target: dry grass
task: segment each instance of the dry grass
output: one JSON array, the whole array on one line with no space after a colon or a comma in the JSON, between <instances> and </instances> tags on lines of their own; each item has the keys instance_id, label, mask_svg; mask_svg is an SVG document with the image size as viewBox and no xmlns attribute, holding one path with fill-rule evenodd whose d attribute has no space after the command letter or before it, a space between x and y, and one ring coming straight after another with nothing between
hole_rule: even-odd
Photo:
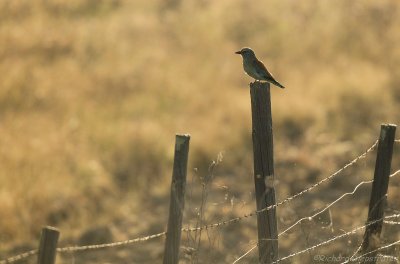
<instances>
[{"instance_id":1,"label":"dry grass","mask_svg":"<svg viewBox=\"0 0 400 264\"><path fill-rule=\"evenodd\" d=\"M152 212L143 213L152 201L143 202L145 196L155 197L155 204L164 207L169 182L174 134L183 132L192 134L190 167L205 171L213 157L224 149L225 157L218 173L235 179L251 174L251 151L249 93L247 87L250 79L242 73L241 59L232 52L244 46L252 46L287 90L272 89L277 174L281 173L279 194L282 198L339 166L371 143L377 136L380 123L390 122L399 124L400 90L400 30L400 5L396 0L374 1L265 1L256 5L243 0L227 1L148 1L98 0L48 1L0 0L0 192L0 250L6 252L12 247L28 241L35 241L42 225L51 224L61 228L66 239L75 239L91 225L99 226L110 222L123 224L128 234L164 228L159 216L149 222L155 224L141 223L142 216L151 218ZM351 183L372 176L369 163ZM234 187L245 193L244 187ZM298 181L292 182L294 172Z\"/></svg>"}]
</instances>

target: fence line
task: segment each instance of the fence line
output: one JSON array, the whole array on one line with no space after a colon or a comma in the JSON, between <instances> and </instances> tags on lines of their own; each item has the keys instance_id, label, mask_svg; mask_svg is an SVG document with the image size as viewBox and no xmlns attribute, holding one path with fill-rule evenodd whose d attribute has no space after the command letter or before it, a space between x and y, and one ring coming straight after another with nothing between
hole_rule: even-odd
<instances>
[{"instance_id":1,"label":"fence line","mask_svg":"<svg viewBox=\"0 0 400 264\"><path fill-rule=\"evenodd\" d=\"M349 261L354 261L359 259L370 254L377 252L382 249L385 249L391 247L395 245L400 244L400 240L398 240L394 242L384 246L382 246L376 249L363 254L355 258L350 258L349 260L345 260L347 261L340 263L342 264L349 263Z\"/></svg>"},{"instance_id":2,"label":"fence line","mask_svg":"<svg viewBox=\"0 0 400 264\"><path fill-rule=\"evenodd\" d=\"M321 210L310 216L304 217L295 222L295 223L283 231L278 234L278 237L286 233L293 228L305 220L309 220L324 212L325 211L341 200L345 197L349 195L353 195L358 189L360 187L365 184L372 183L373 181L374 180L371 180L367 181L363 181L361 182L354 188L352 192L349 192L345 193L338 198L334 201L323 208ZM232 264L235 264L245 256L247 255L258 246L256 244L255 246L251 248L233 262ZM390 178L400 174L400 169L393 173L389 176ZM400 226L400 222L394 222L390 221L390 223L395 224L399 224ZM353 256L358 252L361 247L361 244L360 246L356 251Z\"/></svg>"},{"instance_id":3,"label":"fence line","mask_svg":"<svg viewBox=\"0 0 400 264\"><path fill-rule=\"evenodd\" d=\"M276 204L272 205L260 210L256 210L242 216L233 218L228 220L199 227L190 228L190 227L180 229L184 232L194 232L216 228L227 225L232 224L261 213L262 212L270 210L287 203L300 196L304 194L309 192L322 184L332 179L338 175L346 169L352 166L362 159L366 157L368 153L372 151L377 147L378 139L366 150L361 154L338 170L314 184L307 188L281 201ZM159 233L137 238L128 240L109 243L103 244L80 246L74 246L59 248L57 248L57 252L61 253L66 252L71 252L91 250L122 246L145 241L156 238L166 235L166 231ZM0 260L0 264L12 263L29 257L37 254L39 250L32 250L30 251L13 256L1 261ZM400 140L396 141L400 143Z\"/></svg>"},{"instance_id":4,"label":"fence line","mask_svg":"<svg viewBox=\"0 0 400 264\"><path fill-rule=\"evenodd\" d=\"M352 195L356 192L359 187L365 184L372 183L373 181L374 180L371 180L367 181L363 181L361 182L354 188L352 192L349 192L345 193L338 198L336 200L329 204L321 210L312 215L313 216L304 217L300 219L294 224L279 234L279 237L293 228L301 222L308 219L313 218L318 215L322 213L341 200L346 196L351 195ZM397 171L393 173L389 176L390 178L395 176L400 173L400 170L397 170Z\"/></svg>"},{"instance_id":5,"label":"fence line","mask_svg":"<svg viewBox=\"0 0 400 264\"><path fill-rule=\"evenodd\" d=\"M147 241L151 239L157 238L165 235L166 233L167 232L163 232L159 233L143 237L139 237L139 238L122 241L110 243L94 245L79 246L75 246L59 248L58 247L57 252L63 253L64 252L74 252L81 251L98 249L115 247L119 246L123 246L135 243Z\"/></svg>"},{"instance_id":6,"label":"fence line","mask_svg":"<svg viewBox=\"0 0 400 264\"><path fill-rule=\"evenodd\" d=\"M32 250L31 250L12 257L10 257L4 260L0 261L0 264L11 263L27 258L38 254L38 250L36 249Z\"/></svg>"},{"instance_id":7,"label":"fence line","mask_svg":"<svg viewBox=\"0 0 400 264\"><path fill-rule=\"evenodd\" d=\"M341 238L343 238L355 233L367 227L385 219L395 218L400 217L400 214L395 214L393 215L387 216L377 220L375 220L366 224L362 226L360 226L342 234L331 238L320 243L307 248L291 254L282 258L278 259L277 261L272 263L277 263L282 261L293 257L310 251L315 249L316 248L330 243ZM368 252L365 254L369 254L373 252Z\"/></svg>"},{"instance_id":8,"label":"fence line","mask_svg":"<svg viewBox=\"0 0 400 264\"><path fill-rule=\"evenodd\" d=\"M362 250L362 248L364 241L362 241L356 250L351 257L352 258L358 253ZM390 178L398 174L399 172L400 174L400 170L397 170L397 171L393 173L390 176L389 174L389 178ZM388 223L390 224L394 221L383 221L383 223L386 223L384 224Z\"/></svg>"},{"instance_id":9,"label":"fence line","mask_svg":"<svg viewBox=\"0 0 400 264\"><path fill-rule=\"evenodd\" d=\"M375 149L377 145L378 141L377 141L364 152L343 167L332 174L324 178L318 182L292 196L288 197L285 199L273 205L260 210L256 210L242 216L233 218L228 220L195 228L183 228L182 231L188 232L192 232L219 227L225 225L235 223L244 219L258 214L265 211L270 210L277 207L287 203L300 196L311 191L325 182L332 179L343 171L356 163L361 159L366 157L367 154Z\"/></svg>"},{"instance_id":10,"label":"fence line","mask_svg":"<svg viewBox=\"0 0 400 264\"><path fill-rule=\"evenodd\" d=\"M70 252L84 251L89 250L99 249L115 247L119 246L123 246L135 243L142 242L163 236L167 233L166 232L162 232L160 233L128 240L110 243L93 245L79 246L74 246L59 248L57 248L57 252L61 253ZM37 254L38 250L35 249L6 259L1 261L0 260L0 264L12 263L26 258Z\"/></svg>"},{"instance_id":11,"label":"fence line","mask_svg":"<svg viewBox=\"0 0 400 264\"><path fill-rule=\"evenodd\" d=\"M396 217L400 217L400 214L395 214L393 215L387 216L369 223L365 225L361 226L358 227L350 231L346 232L345 233L324 241L318 244L299 251L291 254L287 256L281 258L274 262L272 263L278 263L282 261L293 257L310 251L315 249L316 248L330 243L338 239L346 237L351 235L369 226L374 224L379 221L386 219L394 218ZM341 263L348 263L349 261L353 261L359 259L364 256L375 252L380 250L400 243L400 240L399 240L395 242L366 253L362 255L355 258L352 258L356 255L354 254L346 261ZM244 254L234 261L232 264L236 264L240 260L247 255L258 246L256 245L253 247Z\"/></svg>"}]
</instances>

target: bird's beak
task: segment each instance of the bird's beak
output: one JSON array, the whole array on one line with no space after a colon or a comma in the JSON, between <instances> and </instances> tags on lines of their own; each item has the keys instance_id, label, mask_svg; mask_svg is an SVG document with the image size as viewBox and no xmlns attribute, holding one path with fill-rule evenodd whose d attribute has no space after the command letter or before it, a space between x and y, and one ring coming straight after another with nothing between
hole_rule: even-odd
<instances>
[{"instance_id":1,"label":"bird's beak","mask_svg":"<svg viewBox=\"0 0 400 264\"><path fill-rule=\"evenodd\" d=\"M241 51L237 51L237 52L234 53L236 54L241 54Z\"/></svg>"}]
</instances>

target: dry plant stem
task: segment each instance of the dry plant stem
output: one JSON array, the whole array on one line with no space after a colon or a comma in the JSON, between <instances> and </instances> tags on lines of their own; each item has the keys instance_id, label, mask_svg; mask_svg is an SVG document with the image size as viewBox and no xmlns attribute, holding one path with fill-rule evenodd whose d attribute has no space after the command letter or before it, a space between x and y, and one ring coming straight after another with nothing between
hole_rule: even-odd
<instances>
[{"instance_id":1,"label":"dry plant stem","mask_svg":"<svg viewBox=\"0 0 400 264\"><path fill-rule=\"evenodd\" d=\"M204 220L204 213L206 206L208 195L208 191L213 178L214 170L214 169L217 164L217 162L213 161L210 166L207 174L205 177L201 178L202 182L201 181L202 191L201 203L197 220L196 227L200 227L203 226ZM201 245L202 229L201 229L197 231L199 232L195 232L195 241L197 241L197 252L199 252ZM199 260L197 256L194 263L198 263Z\"/></svg>"}]
</instances>

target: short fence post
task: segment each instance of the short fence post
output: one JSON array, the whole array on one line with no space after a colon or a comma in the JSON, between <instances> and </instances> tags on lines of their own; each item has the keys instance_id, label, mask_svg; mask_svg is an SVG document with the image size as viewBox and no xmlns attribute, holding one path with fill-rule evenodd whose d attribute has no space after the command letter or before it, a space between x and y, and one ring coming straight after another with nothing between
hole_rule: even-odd
<instances>
[{"instance_id":1,"label":"short fence post","mask_svg":"<svg viewBox=\"0 0 400 264\"><path fill-rule=\"evenodd\" d=\"M380 238L380 234L382 229L384 213L384 209L386 205L387 195L393 150L393 146L395 138L396 125L388 124L381 125L381 130L378 145L374 176L370 200L367 224L373 222L374 223L366 227L364 238L362 245L362 254L379 248ZM376 251L367 255L361 261L364 263L376 263L376 256L378 252Z\"/></svg>"},{"instance_id":2,"label":"short fence post","mask_svg":"<svg viewBox=\"0 0 400 264\"><path fill-rule=\"evenodd\" d=\"M252 132L253 146L254 172L255 190L257 210L261 210L276 203L275 197L274 176L273 151L273 142L272 123L271 104L270 87L269 83L254 82L250 84L251 105L252 113ZM258 238L259 256L259 260L262 264L275 262L278 258L278 237L276 215L276 208L271 209L257 214Z\"/></svg>"},{"instance_id":3,"label":"short fence post","mask_svg":"<svg viewBox=\"0 0 400 264\"><path fill-rule=\"evenodd\" d=\"M55 262L56 256L56 252L59 235L60 234L57 228L47 226L42 229L41 237L40 242L38 254L38 264L54 264Z\"/></svg>"},{"instance_id":4,"label":"short fence post","mask_svg":"<svg viewBox=\"0 0 400 264\"><path fill-rule=\"evenodd\" d=\"M185 188L186 184L187 167L189 147L190 135L176 135L175 150L173 172L171 186L170 203L168 224L165 244L163 264L177 264L179 260L179 252L181 236L182 220L184 205Z\"/></svg>"}]
</instances>

